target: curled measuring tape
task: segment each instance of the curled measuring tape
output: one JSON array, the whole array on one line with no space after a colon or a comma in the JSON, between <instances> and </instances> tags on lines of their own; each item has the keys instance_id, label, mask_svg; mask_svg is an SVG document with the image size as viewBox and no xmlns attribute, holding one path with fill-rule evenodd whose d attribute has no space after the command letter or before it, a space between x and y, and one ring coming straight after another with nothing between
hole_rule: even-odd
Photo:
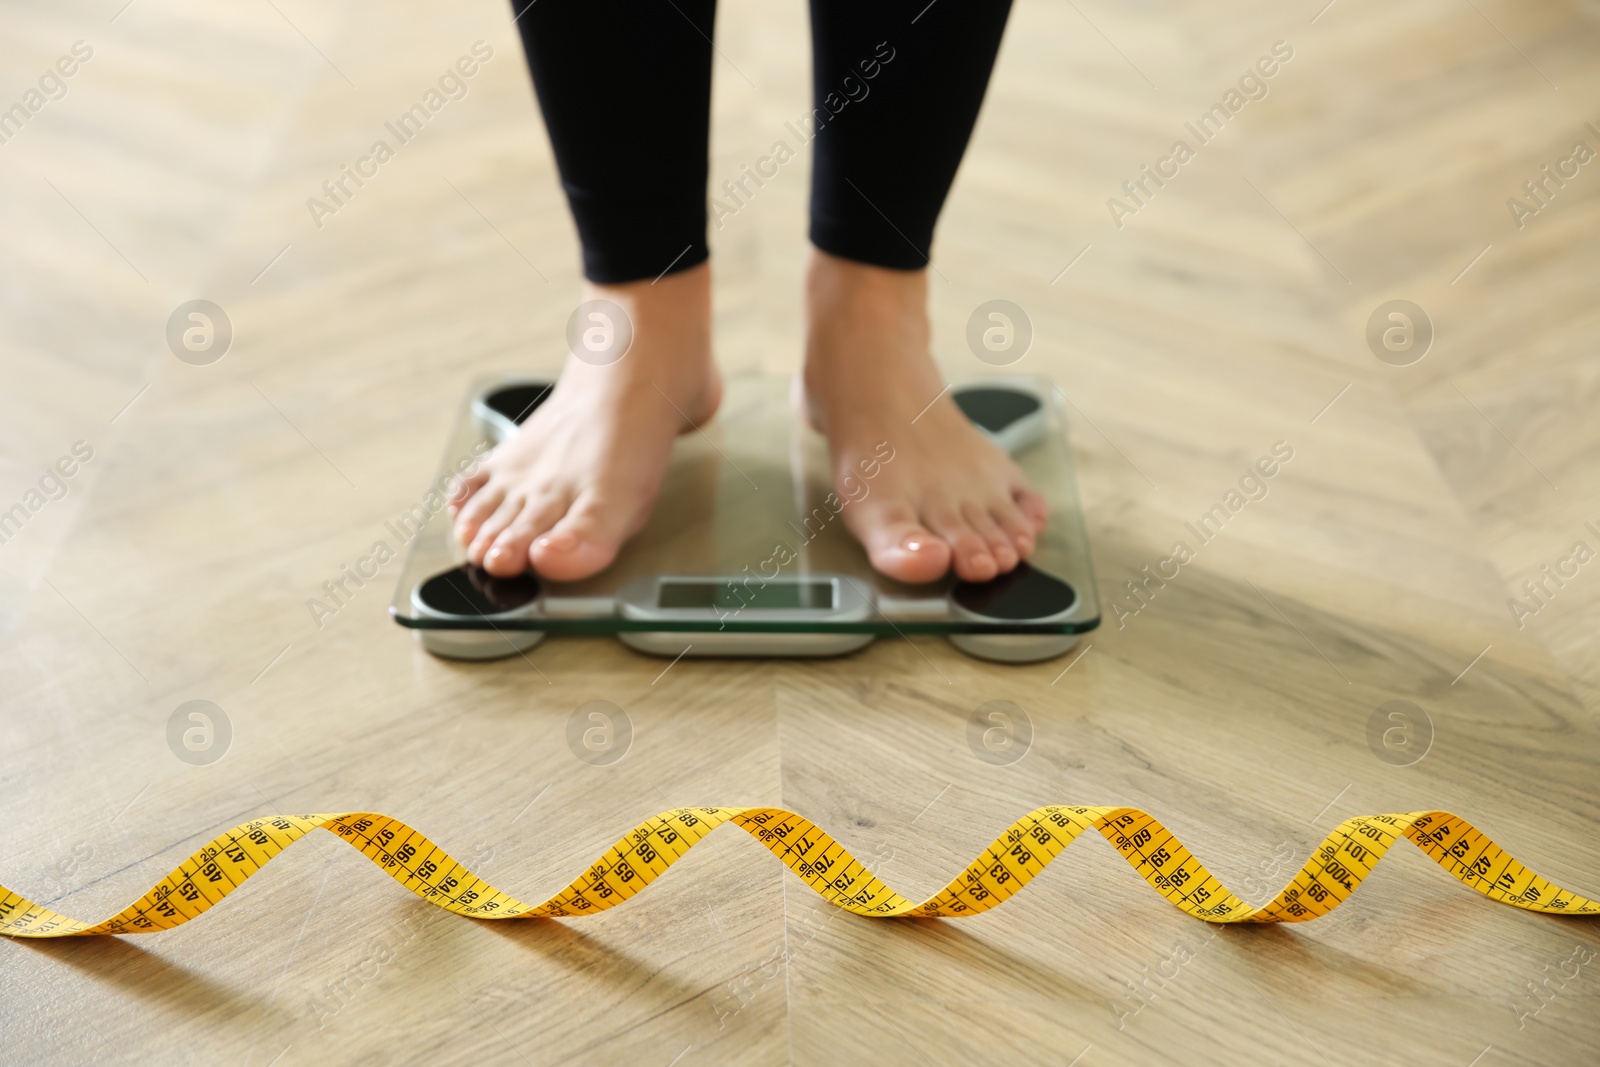
<instances>
[{"instance_id":1,"label":"curled measuring tape","mask_svg":"<svg viewBox=\"0 0 1600 1067\"><path fill-rule=\"evenodd\" d=\"M1600 903L1556 887L1514 859L1463 819L1443 811L1352 817L1333 830L1294 879L1269 903L1254 907L1224 887L1157 819L1135 808L1046 806L1020 818L940 893L919 905L892 890L814 823L781 808L679 808L660 813L638 825L561 892L538 906L518 901L480 879L417 831L396 819L375 813L280 816L253 820L218 836L125 910L95 925L57 913L0 887L0 934L21 937L51 937L152 932L182 925L209 909L295 840L319 827L333 832L418 896L455 914L491 919L583 916L605 910L637 894L716 827L730 821L761 842L823 898L841 909L863 916L964 917L992 909L1020 890L1084 830L1097 829L1160 894L1193 917L1213 922L1299 922L1326 915L1350 895L1393 843L1404 835L1461 882L1493 899L1528 910L1559 914L1600 914Z\"/></svg>"}]
</instances>

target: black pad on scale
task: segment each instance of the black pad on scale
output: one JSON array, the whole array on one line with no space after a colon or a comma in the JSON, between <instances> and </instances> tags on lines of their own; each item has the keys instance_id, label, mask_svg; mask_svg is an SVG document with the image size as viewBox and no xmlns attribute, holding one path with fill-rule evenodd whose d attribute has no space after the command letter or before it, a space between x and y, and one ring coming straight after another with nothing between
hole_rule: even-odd
<instances>
[{"instance_id":1,"label":"black pad on scale","mask_svg":"<svg viewBox=\"0 0 1600 1067\"><path fill-rule=\"evenodd\" d=\"M553 383L535 382L509 385L492 391L484 395L483 402L488 408L516 425L521 425L550 395L554 388Z\"/></svg>"},{"instance_id":2,"label":"black pad on scale","mask_svg":"<svg viewBox=\"0 0 1600 1067\"><path fill-rule=\"evenodd\" d=\"M418 596L427 607L443 615L466 617L495 616L526 607L536 600L540 591L538 579L531 570L513 578L496 577L476 565L465 564L457 568L436 575L424 582L418 590Z\"/></svg>"},{"instance_id":3,"label":"black pad on scale","mask_svg":"<svg viewBox=\"0 0 1600 1067\"><path fill-rule=\"evenodd\" d=\"M959 581L949 594L952 600L967 611L986 618L1020 623L1052 617L1068 611L1077 600L1077 593L1071 585L1022 561L1011 571L986 582Z\"/></svg>"},{"instance_id":4,"label":"black pad on scale","mask_svg":"<svg viewBox=\"0 0 1600 1067\"><path fill-rule=\"evenodd\" d=\"M962 387L953 392L953 400L970 421L993 434L999 434L1008 427L1041 410L1041 401L1030 392L993 386Z\"/></svg>"}]
</instances>

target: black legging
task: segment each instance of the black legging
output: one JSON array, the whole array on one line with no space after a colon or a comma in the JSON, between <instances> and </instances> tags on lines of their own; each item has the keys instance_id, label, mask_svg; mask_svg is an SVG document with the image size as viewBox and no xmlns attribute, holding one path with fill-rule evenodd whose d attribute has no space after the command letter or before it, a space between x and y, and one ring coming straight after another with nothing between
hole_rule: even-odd
<instances>
[{"instance_id":1,"label":"black legging","mask_svg":"<svg viewBox=\"0 0 1600 1067\"><path fill-rule=\"evenodd\" d=\"M812 113L772 130L773 145L711 192L710 210L721 221L741 207L789 161L778 144L797 156L809 140L813 150L810 239L821 250L844 258L900 270L926 266L935 224L976 120L1011 5L1004 0L809 0L814 48ZM602 284L648 279L701 264L709 255L706 239L709 118L715 0L512 0L546 126L583 248L585 276Z\"/></svg>"}]
</instances>

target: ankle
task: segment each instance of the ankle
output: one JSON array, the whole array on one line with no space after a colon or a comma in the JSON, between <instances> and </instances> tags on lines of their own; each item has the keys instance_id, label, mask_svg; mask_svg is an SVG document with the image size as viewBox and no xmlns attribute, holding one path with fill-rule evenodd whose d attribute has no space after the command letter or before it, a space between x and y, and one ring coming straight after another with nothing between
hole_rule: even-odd
<instances>
[{"instance_id":1,"label":"ankle","mask_svg":"<svg viewBox=\"0 0 1600 1067\"><path fill-rule=\"evenodd\" d=\"M633 353L649 361L666 360L674 362L710 360L712 331L711 278L709 262L651 281L638 281L618 284L584 283L583 301L605 300L619 307L627 318L633 334Z\"/></svg>"},{"instance_id":2,"label":"ankle","mask_svg":"<svg viewBox=\"0 0 1600 1067\"><path fill-rule=\"evenodd\" d=\"M806 285L807 333L803 379L807 392L822 399L843 389L881 393L880 385L919 394L939 376L931 357L931 329L927 313L926 272L894 270L842 259L814 249Z\"/></svg>"},{"instance_id":3,"label":"ankle","mask_svg":"<svg viewBox=\"0 0 1600 1067\"><path fill-rule=\"evenodd\" d=\"M927 295L926 270L895 270L834 256L813 247L807 273L806 302L814 324L828 315L844 311L864 311L925 318Z\"/></svg>"}]
</instances>

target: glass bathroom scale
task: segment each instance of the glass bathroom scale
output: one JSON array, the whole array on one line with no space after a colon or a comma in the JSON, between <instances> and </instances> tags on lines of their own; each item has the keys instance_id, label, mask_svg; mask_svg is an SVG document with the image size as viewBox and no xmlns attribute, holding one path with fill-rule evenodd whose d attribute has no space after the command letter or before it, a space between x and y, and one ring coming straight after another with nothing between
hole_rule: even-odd
<instances>
[{"instance_id":1,"label":"glass bathroom scale","mask_svg":"<svg viewBox=\"0 0 1600 1067\"><path fill-rule=\"evenodd\" d=\"M665 656L822 656L849 653L879 638L938 634L971 656L1007 662L1033 662L1061 655L1101 619L1060 395L1043 378L1013 377L958 383L951 390L962 411L1012 456L1050 505L1050 518L1031 557L1011 573L981 584L947 578L921 586L902 583L878 574L843 522L843 511L865 500L897 454L892 434L875 452L852 460L854 484L835 486L824 439L809 428L790 402L788 378L749 376L728 379L721 409L707 425L679 437L652 518L606 571L580 582L549 582L530 571L516 578L497 578L467 563L447 510L418 507L420 527L404 526L411 543L389 610L430 652L450 658L489 659L517 654L551 635L611 634L639 651ZM434 482L434 488L513 432L551 392L549 380L500 378L476 382L463 399Z\"/></svg>"}]
</instances>

